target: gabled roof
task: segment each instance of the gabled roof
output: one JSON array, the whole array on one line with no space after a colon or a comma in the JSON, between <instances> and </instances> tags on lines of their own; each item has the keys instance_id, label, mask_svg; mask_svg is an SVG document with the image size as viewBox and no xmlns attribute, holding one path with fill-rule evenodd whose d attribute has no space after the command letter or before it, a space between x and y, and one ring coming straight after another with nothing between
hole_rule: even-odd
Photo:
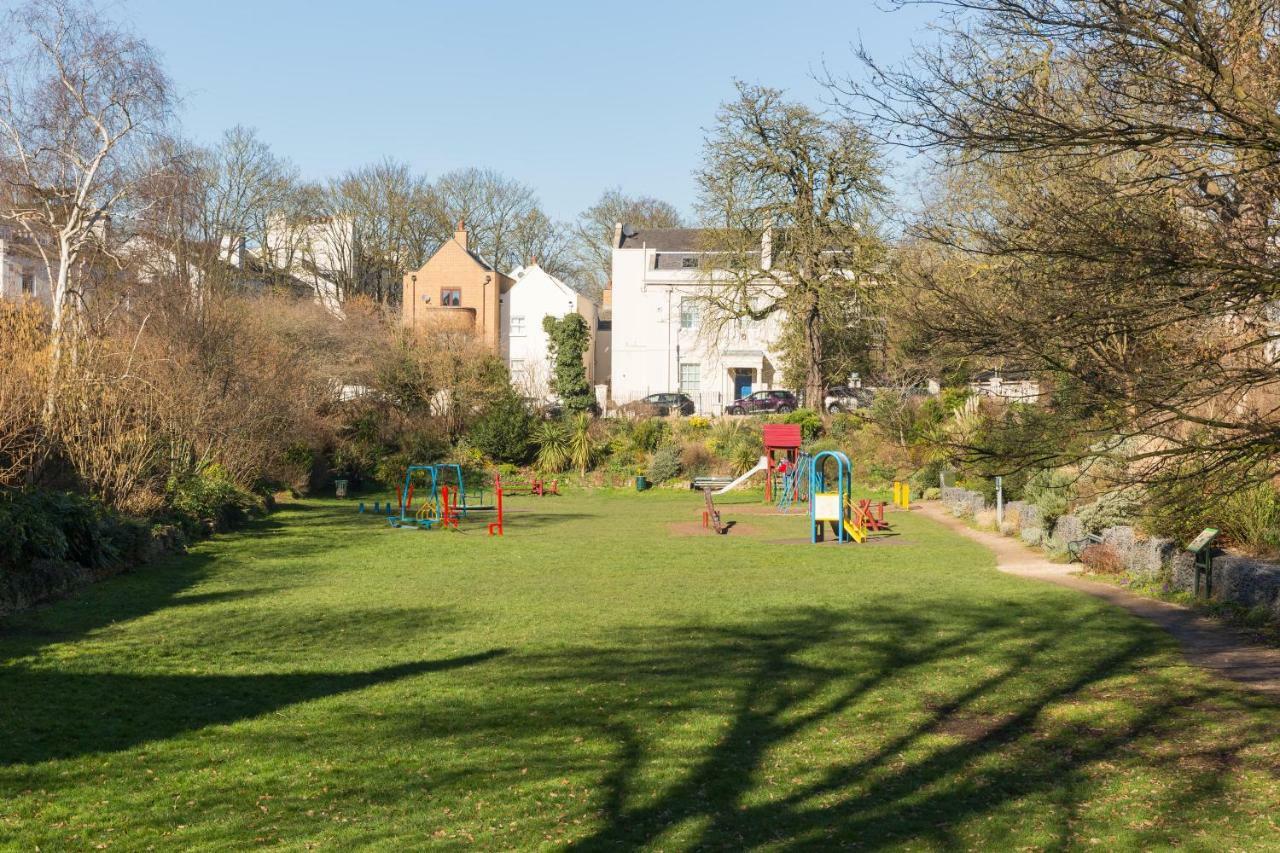
<instances>
[{"instance_id":1,"label":"gabled roof","mask_svg":"<svg viewBox=\"0 0 1280 853\"><path fill-rule=\"evenodd\" d=\"M529 275L537 273L549 281L561 291L567 297L575 300L583 295L557 277L540 267L535 261L529 265L516 268L510 274L510 278L517 284L526 279Z\"/></svg>"}]
</instances>

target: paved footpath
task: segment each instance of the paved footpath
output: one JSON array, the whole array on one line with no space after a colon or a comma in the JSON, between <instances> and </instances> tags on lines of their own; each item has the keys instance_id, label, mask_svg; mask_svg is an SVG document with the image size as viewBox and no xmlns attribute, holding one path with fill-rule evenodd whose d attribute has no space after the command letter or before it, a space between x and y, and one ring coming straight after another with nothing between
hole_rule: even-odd
<instances>
[{"instance_id":1,"label":"paved footpath","mask_svg":"<svg viewBox=\"0 0 1280 853\"><path fill-rule=\"evenodd\" d=\"M1253 642L1245 633L1200 615L1190 608L1138 595L1113 585L1089 580L1072 573L1076 566L1051 562L1039 552L1015 538L973 529L963 521L952 516L939 502L919 503L912 509L960 534L985 546L995 552L998 570L1070 588L1097 597L1156 623L1178 639L1187 661L1211 671L1280 702L1280 650Z\"/></svg>"}]
</instances>

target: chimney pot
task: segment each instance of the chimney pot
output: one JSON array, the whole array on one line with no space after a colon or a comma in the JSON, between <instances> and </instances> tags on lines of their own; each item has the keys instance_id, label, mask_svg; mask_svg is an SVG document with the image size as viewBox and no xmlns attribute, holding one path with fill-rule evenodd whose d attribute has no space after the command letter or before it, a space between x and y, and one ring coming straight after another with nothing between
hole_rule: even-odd
<instances>
[{"instance_id":1,"label":"chimney pot","mask_svg":"<svg viewBox=\"0 0 1280 853\"><path fill-rule=\"evenodd\" d=\"M465 221L463 219L459 219L455 233L455 239L465 250L468 245L468 238Z\"/></svg>"}]
</instances>

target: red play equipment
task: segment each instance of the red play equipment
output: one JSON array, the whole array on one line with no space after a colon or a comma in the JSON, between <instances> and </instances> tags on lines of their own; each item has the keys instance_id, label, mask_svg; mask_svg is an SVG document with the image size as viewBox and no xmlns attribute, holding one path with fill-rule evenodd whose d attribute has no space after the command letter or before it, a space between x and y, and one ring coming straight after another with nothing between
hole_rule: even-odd
<instances>
[{"instance_id":1,"label":"red play equipment","mask_svg":"<svg viewBox=\"0 0 1280 853\"><path fill-rule=\"evenodd\" d=\"M495 474L496 516L496 521L488 524L488 535L493 536L503 536L503 489L500 481Z\"/></svg>"},{"instance_id":2,"label":"red play equipment","mask_svg":"<svg viewBox=\"0 0 1280 853\"><path fill-rule=\"evenodd\" d=\"M779 462L785 459L788 467L794 468L797 463L802 441L802 430L800 424L764 424L763 429L763 441L765 454L768 464L768 473L765 483L765 502L773 501L773 482L778 469Z\"/></svg>"},{"instance_id":3,"label":"red play equipment","mask_svg":"<svg viewBox=\"0 0 1280 853\"><path fill-rule=\"evenodd\" d=\"M504 489L511 494L525 493L538 496L558 495L558 480L547 482L535 475L530 477L529 481L503 483L496 473L494 483L496 489Z\"/></svg>"}]
</instances>

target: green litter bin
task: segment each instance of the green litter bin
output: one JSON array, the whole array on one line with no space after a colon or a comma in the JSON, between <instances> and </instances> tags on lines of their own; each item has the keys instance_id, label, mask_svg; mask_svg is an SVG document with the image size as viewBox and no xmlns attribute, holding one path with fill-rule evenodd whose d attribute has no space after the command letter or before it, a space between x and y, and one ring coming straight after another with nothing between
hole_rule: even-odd
<instances>
[{"instance_id":1,"label":"green litter bin","mask_svg":"<svg viewBox=\"0 0 1280 853\"><path fill-rule=\"evenodd\" d=\"M334 481L335 489L335 496L338 498L346 498L348 493L348 481L345 479L337 479Z\"/></svg>"},{"instance_id":2,"label":"green litter bin","mask_svg":"<svg viewBox=\"0 0 1280 853\"><path fill-rule=\"evenodd\" d=\"M649 482L645 476L637 476L635 482L635 487L638 492L646 491L649 487Z\"/></svg>"}]
</instances>

